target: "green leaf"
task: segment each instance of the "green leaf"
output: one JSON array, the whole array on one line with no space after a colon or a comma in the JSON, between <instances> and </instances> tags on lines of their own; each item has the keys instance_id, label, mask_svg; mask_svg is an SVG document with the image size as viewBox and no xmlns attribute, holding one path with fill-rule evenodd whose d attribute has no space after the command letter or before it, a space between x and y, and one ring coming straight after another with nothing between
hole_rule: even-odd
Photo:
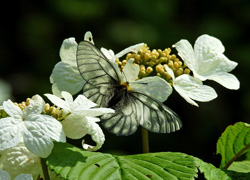
<instances>
[{"instance_id":1,"label":"green leaf","mask_svg":"<svg viewBox=\"0 0 250 180\"><path fill-rule=\"evenodd\" d=\"M209 163L207 163L197 158L194 158L195 160L196 165L198 169L199 169L201 173L204 173L204 177L208 180L231 180L231 178L222 170L218 168L217 168L211 164Z\"/></svg>"},{"instance_id":2,"label":"green leaf","mask_svg":"<svg viewBox=\"0 0 250 180\"><path fill-rule=\"evenodd\" d=\"M245 160L243 161L235 161L229 166L228 170L230 170L238 172L246 173L250 173L250 160Z\"/></svg>"},{"instance_id":3,"label":"green leaf","mask_svg":"<svg viewBox=\"0 0 250 180\"><path fill-rule=\"evenodd\" d=\"M56 174L61 176L62 178L67 179L73 180L78 179L91 180L96 179L100 180L105 179L120 179L119 165L116 160L112 155L95 152L96 153L83 150L66 143L54 143L54 148L51 154L47 159L47 164L50 170L53 170Z\"/></svg>"},{"instance_id":4,"label":"green leaf","mask_svg":"<svg viewBox=\"0 0 250 180\"><path fill-rule=\"evenodd\" d=\"M217 143L217 154L221 154L222 158L221 162L220 167L223 168L227 169L234 161L249 150L250 144L250 125L242 122L238 122L232 126L231 125L226 128L226 129L222 134Z\"/></svg>"},{"instance_id":5,"label":"green leaf","mask_svg":"<svg viewBox=\"0 0 250 180\"><path fill-rule=\"evenodd\" d=\"M56 174L65 179L75 180L78 179L91 180L95 179L102 180L108 179L117 180L121 179L130 180L136 179L145 180L151 179L162 180L168 179L169 180L192 180L197 176L196 172L197 170L194 161L194 157L181 153L166 152L142 154L125 156L114 156L110 154L106 154L97 152L88 152L66 143L56 143L51 155L47 158L47 164L50 170L54 171Z\"/></svg>"},{"instance_id":6,"label":"green leaf","mask_svg":"<svg viewBox=\"0 0 250 180\"><path fill-rule=\"evenodd\" d=\"M177 180L177 179L181 180L185 180L192 179L197 176L196 172L196 168L194 162L193 157L182 153L164 152L160 153L151 153L135 155L125 156L121 156L117 157L119 163L121 168L122 179L136 180L139 179L148 179L149 176L151 179L155 179L160 180L160 179Z\"/></svg>"}]
</instances>

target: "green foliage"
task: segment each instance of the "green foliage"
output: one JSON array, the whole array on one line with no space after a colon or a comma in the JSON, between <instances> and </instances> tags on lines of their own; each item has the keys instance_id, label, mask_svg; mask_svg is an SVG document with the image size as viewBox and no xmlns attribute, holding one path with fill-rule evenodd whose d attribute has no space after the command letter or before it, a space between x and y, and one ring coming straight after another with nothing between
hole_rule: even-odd
<instances>
[{"instance_id":1,"label":"green foliage","mask_svg":"<svg viewBox=\"0 0 250 180\"><path fill-rule=\"evenodd\" d=\"M197 166L201 173L204 173L204 177L209 180L227 180L231 179L224 171L218 168L217 168L211 164L209 163L207 163L197 158L195 158L195 162Z\"/></svg>"},{"instance_id":2,"label":"green foliage","mask_svg":"<svg viewBox=\"0 0 250 180\"><path fill-rule=\"evenodd\" d=\"M227 169L233 162L248 151L249 151L250 143L250 125L242 122L238 122L232 126L231 125L226 128L226 129L222 134L217 143L217 154L221 154L222 158L221 162L220 167L223 168Z\"/></svg>"},{"instance_id":3,"label":"green foliage","mask_svg":"<svg viewBox=\"0 0 250 180\"><path fill-rule=\"evenodd\" d=\"M82 179L89 180L94 179L103 180L110 179L114 180L125 179L133 180L140 179L174 180L178 179L183 180L192 180L198 177L198 171L204 174L205 179L210 180L239 180L250 179L250 153L249 149L250 143L250 126L242 121L232 126L228 126L219 139L217 145L217 153L220 153L222 157L221 164L221 168L217 168L213 165L205 162L195 157L182 153L166 152L142 154L122 156L116 156L105 153L84 151L83 149L78 148L66 143L55 143L55 147L51 155L48 157L47 162L49 169L62 179Z\"/></svg>"},{"instance_id":4,"label":"green foliage","mask_svg":"<svg viewBox=\"0 0 250 180\"><path fill-rule=\"evenodd\" d=\"M194 161L193 157L182 153L174 153L170 152L154 153L143 154L124 156L113 156L109 154L100 153L96 152L89 152L75 147L69 144L63 143L55 143L55 147L52 153L49 157L47 163L50 169L60 176L65 179L80 179L91 180L96 179L101 180L110 179L114 180L119 179L131 179L129 180L138 179L157 179L157 180L161 179L178 180L176 179L185 180L191 180L197 177L197 170Z\"/></svg>"}]
</instances>

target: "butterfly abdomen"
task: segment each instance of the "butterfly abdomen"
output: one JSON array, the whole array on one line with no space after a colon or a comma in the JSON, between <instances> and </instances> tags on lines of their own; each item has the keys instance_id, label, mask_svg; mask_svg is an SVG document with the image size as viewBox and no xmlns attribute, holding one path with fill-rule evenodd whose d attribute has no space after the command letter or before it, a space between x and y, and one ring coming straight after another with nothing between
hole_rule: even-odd
<instances>
[{"instance_id":1,"label":"butterfly abdomen","mask_svg":"<svg viewBox=\"0 0 250 180\"><path fill-rule=\"evenodd\" d=\"M126 98L123 98L127 96L127 91L125 86L120 86L120 87L116 89L114 95L110 100L108 104L108 107L111 108L116 108L114 107L120 106L122 107L126 106L127 102L126 104L127 101Z\"/></svg>"}]
</instances>

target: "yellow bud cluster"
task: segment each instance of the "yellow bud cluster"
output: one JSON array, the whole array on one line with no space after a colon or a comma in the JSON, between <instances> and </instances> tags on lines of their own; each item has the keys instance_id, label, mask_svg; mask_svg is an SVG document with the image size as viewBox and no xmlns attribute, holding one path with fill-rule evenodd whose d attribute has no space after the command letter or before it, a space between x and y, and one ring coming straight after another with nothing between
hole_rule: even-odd
<instances>
[{"instance_id":1,"label":"yellow bud cluster","mask_svg":"<svg viewBox=\"0 0 250 180\"><path fill-rule=\"evenodd\" d=\"M45 107L43 113L51 116L55 118L56 119L60 119L58 118L62 117L62 112L63 110L58 107L55 107L55 105L51 106L47 103L46 102Z\"/></svg>"},{"instance_id":2,"label":"yellow bud cluster","mask_svg":"<svg viewBox=\"0 0 250 180\"><path fill-rule=\"evenodd\" d=\"M56 119L58 119L62 117L62 114L63 110L58 107L52 106L48 105L50 104L45 104L45 107L42 113L43 114L49 115L55 118ZM20 102L22 103L16 103L15 101L14 105L18 106L22 111L30 104L30 98L27 98L26 101ZM8 117L8 115L4 110L0 110L0 118Z\"/></svg>"},{"instance_id":3,"label":"yellow bud cluster","mask_svg":"<svg viewBox=\"0 0 250 180\"><path fill-rule=\"evenodd\" d=\"M119 59L116 60L116 62L119 66L122 69L130 58L135 58L134 63L139 65L140 66L139 79L149 76L157 76L161 77L171 83L172 82L171 77L166 71L164 67L164 65L166 65L173 70L174 73L176 77L177 77L183 74L190 74L190 69L187 68L184 64L175 54L171 54L171 49L167 48L163 50L159 49L158 50L154 49L151 51L145 43L140 50L136 53L129 53L126 55L126 59L124 60L119 61Z\"/></svg>"}]
</instances>

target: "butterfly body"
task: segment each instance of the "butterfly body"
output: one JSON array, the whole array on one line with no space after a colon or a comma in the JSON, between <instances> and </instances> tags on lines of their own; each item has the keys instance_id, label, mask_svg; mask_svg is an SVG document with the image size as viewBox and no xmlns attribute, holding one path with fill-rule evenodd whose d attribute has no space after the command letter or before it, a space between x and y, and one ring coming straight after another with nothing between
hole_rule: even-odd
<instances>
[{"instance_id":1,"label":"butterfly body","mask_svg":"<svg viewBox=\"0 0 250 180\"><path fill-rule=\"evenodd\" d=\"M129 135L134 133L139 125L140 125L152 132L161 133L169 133L180 129L182 125L178 116L170 109L155 98L142 92L130 90L130 85L128 81L125 82L117 65L113 62L109 61L101 51L94 46L91 42L83 41L78 45L77 54L77 63L79 71L86 83L83 88L84 95L101 107L108 107L114 109L116 113L105 114L100 117L103 126L109 131L117 135ZM140 84L138 80L138 87L150 90L150 84L144 82ZM137 81L133 83L135 88Z\"/></svg>"}]
</instances>

